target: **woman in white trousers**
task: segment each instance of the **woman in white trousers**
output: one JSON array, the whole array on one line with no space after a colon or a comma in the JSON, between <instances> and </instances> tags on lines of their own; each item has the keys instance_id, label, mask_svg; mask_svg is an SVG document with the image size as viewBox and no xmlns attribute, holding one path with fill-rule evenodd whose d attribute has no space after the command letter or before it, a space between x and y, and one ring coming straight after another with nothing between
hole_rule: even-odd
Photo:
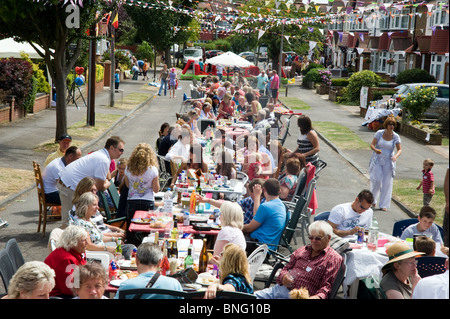
<instances>
[{"instance_id":1,"label":"woman in white trousers","mask_svg":"<svg viewBox=\"0 0 450 319\"><path fill-rule=\"evenodd\" d=\"M374 197L375 201L373 205L375 208L378 197L379 197L379 206L381 210L386 211L390 208L390 203L392 194L393 178L395 175L395 170L396 162L402 151L401 146L401 138L394 130L396 126L396 119L391 115L384 121L383 125L384 129L377 131L370 146L373 151L369 166L370 180L370 187ZM396 154L394 155L395 150L396 150Z\"/></svg>"}]
</instances>

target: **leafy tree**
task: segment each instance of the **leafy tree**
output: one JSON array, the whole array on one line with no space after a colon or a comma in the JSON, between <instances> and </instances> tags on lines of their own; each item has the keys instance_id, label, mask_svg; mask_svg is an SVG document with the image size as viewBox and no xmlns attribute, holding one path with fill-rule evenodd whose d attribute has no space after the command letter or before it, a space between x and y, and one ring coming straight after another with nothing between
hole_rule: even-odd
<instances>
[{"instance_id":1,"label":"leafy tree","mask_svg":"<svg viewBox=\"0 0 450 319\"><path fill-rule=\"evenodd\" d=\"M0 9L0 34L12 37L13 36L32 45L44 59L56 89L56 125L55 140L67 131L66 90L66 78L75 65L82 49L82 40L88 38L86 32L96 21L96 12L106 8L108 12L112 9L106 7L111 4L105 1L97 0L86 1L80 0L65 1L61 0L49 0L37 2L25 0L3 0ZM36 47L35 43L42 47L43 51ZM100 14L97 19L101 18Z\"/></svg>"}]
</instances>

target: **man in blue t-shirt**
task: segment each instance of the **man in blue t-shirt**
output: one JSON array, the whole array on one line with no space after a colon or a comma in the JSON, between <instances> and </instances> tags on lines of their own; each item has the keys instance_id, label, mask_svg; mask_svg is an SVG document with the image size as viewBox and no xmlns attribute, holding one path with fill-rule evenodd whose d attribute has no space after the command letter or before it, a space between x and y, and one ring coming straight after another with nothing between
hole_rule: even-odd
<instances>
[{"instance_id":1,"label":"man in blue t-shirt","mask_svg":"<svg viewBox=\"0 0 450 319\"><path fill-rule=\"evenodd\" d=\"M285 206L279 198L280 188L280 184L278 180L274 178L270 178L264 182L263 191L266 202L260 205L254 217L250 223L244 226L243 230L247 243L246 251L248 255L259 246L254 242L278 245L282 233L285 227L287 220L287 214ZM274 249L274 246L269 246L269 248Z\"/></svg>"}]
</instances>

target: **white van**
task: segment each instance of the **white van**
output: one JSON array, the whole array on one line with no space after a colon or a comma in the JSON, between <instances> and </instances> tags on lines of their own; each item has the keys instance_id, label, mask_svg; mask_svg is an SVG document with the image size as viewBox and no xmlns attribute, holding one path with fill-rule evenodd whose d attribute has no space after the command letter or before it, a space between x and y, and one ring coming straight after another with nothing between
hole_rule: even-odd
<instances>
[{"instance_id":1,"label":"white van","mask_svg":"<svg viewBox=\"0 0 450 319\"><path fill-rule=\"evenodd\" d=\"M196 62L203 61L203 49L199 47L190 47L192 48L188 48L184 49L183 56L183 68L187 63L190 58Z\"/></svg>"}]
</instances>

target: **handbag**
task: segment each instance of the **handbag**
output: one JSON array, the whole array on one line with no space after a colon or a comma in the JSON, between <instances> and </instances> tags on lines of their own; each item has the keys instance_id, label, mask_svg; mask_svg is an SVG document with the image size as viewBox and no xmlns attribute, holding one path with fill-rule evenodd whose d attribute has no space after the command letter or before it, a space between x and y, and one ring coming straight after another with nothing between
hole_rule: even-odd
<instances>
[{"instance_id":1,"label":"handbag","mask_svg":"<svg viewBox=\"0 0 450 319\"><path fill-rule=\"evenodd\" d=\"M192 267L178 272L174 274L169 276L170 277L177 279L181 284L195 283L198 277L198 275Z\"/></svg>"}]
</instances>

